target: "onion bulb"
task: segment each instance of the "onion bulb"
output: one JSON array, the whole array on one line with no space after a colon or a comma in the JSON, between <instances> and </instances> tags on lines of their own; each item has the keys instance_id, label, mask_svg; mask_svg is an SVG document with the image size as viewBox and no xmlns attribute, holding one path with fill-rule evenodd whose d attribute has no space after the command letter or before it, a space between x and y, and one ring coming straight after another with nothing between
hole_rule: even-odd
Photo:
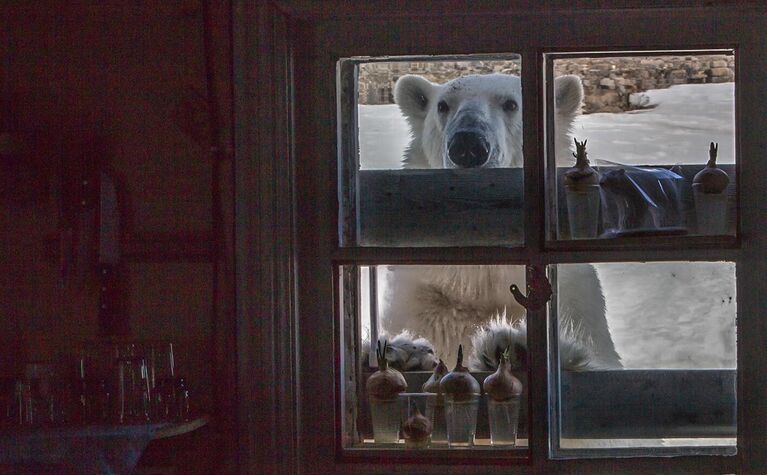
<instances>
[{"instance_id":1,"label":"onion bulb","mask_svg":"<svg viewBox=\"0 0 767 475\"><path fill-rule=\"evenodd\" d=\"M429 379L423 384L422 388L422 392L431 393L440 393L440 381L448 372L447 368L443 361L440 358L438 363Z\"/></svg>"},{"instance_id":2,"label":"onion bulb","mask_svg":"<svg viewBox=\"0 0 767 475\"><path fill-rule=\"evenodd\" d=\"M378 364L378 370L369 377L366 384L366 389L369 396L378 400L391 400L396 398L398 394L405 391L407 387L406 381L403 375L395 369L388 366L388 361L385 356L388 342L384 341L383 349L379 341L377 344L376 353Z\"/></svg>"},{"instance_id":3,"label":"onion bulb","mask_svg":"<svg viewBox=\"0 0 767 475\"><path fill-rule=\"evenodd\" d=\"M600 179L597 171L590 166L587 156L586 147L587 139L580 143L574 138L577 152L572 154L576 159L576 164L564 173L564 182L565 186L576 189L583 187L587 187L599 184Z\"/></svg>"},{"instance_id":4,"label":"onion bulb","mask_svg":"<svg viewBox=\"0 0 767 475\"><path fill-rule=\"evenodd\" d=\"M414 408L414 414L406 420L402 427L402 433L407 448L418 448L423 447L429 442L429 438L432 432L432 424L430 420L420 413L416 405Z\"/></svg>"},{"instance_id":5,"label":"onion bulb","mask_svg":"<svg viewBox=\"0 0 767 475\"><path fill-rule=\"evenodd\" d=\"M726 172L717 167L716 161L718 150L718 143L710 142L709 159L705 168L698 172L693 179L693 187L704 193L722 193L729 183L729 177Z\"/></svg>"},{"instance_id":6,"label":"onion bulb","mask_svg":"<svg viewBox=\"0 0 767 475\"><path fill-rule=\"evenodd\" d=\"M496 371L484 380L483 385L485 393L495 401L504 401L521 395L523 389L521 381L512 375L511 370L510 351L508 347L502 354L499 365Z\"/></svg>"},{"instance_id":7,"label":"onion bulb","mask_svg":"<svg viewBox=\"0 0 767 475\"><path fill-rule=\"evenodd\" d=\"M471 396L480 394L480 388L479 384L474 377L470 374L468 369L462 365L463 357L462 345L459 345L457 363L454 369L446 375L440 381L440 390L447 395L452 395L453 400L462 401L471 399Z\"/></svg>"}]
</instances>

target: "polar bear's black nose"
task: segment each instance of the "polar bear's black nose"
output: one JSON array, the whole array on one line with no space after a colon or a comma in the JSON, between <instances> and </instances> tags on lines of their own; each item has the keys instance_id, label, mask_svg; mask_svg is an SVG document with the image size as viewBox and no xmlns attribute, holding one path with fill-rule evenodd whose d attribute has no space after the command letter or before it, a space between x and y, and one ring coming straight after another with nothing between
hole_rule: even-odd
<instances>
[{"instance_id":1,"label":"polar bear's black nose","mask_svg":"<svg viewBox=\"0 0 767 475\"><path fill-rule=\"evenodd\" d=\"M483 136L475 132L457 132L452 136L448 146L448 156L451 161L459 167L466 168L479 167L483 165L487 162L489 155L489 144Z\"/></svg>"}]
</instances>

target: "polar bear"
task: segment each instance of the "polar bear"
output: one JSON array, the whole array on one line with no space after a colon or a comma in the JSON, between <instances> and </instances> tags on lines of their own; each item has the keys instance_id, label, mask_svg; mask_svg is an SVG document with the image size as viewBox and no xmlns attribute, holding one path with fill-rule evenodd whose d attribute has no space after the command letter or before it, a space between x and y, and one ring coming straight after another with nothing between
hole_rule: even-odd
<instances>
[{"instance_id":1,"label":"polar bear","mask_svg":"<svg viewBox=\"0 0 767 475\"><path fill-rule=\"evenodd\" d=\"M500 314L510 323L510 337L521 341L503 343L524 344L524 310L508 291L511 284L524 288L525 270L523 266L467 265L463 266L390 266L387 273L388 289L384 296L383 331L392 335L405 331L428 340L434 345L435 354L450 364L455 361L459 344L463 344L465 354L471 354L473 345L479 346L471 361L473 369L489 369L496 360L495 347L504 338L498 323ZM411 141L403 160L403 168L522 167L522 107L520 78L511 74L465 75L441 85L413 75L404 76L395 83L394 98L411 129ZM559 267L559 312L561 340L566 353L574 348L580 349L578 368L621 368L620 356L616 353L605 316L605 301L596 271L592 265L574 264ZM567 164L569 156L569 131L582 103L583 89L579 77L567 75L555 78L555 98L557 163Z\"/></svg>"},{"instance_id":2,"label":"polar bear","mask_svg":"<svg viewBox=\"0 0 767 475\"><path fill-rule=\"evenodd\" d=\"M462 76L440 86L414 74L400 77L394 88L394 98L411 129L411 143L405 152L403 168L522 167L522 114L521 81L518 76L502 74ZM558 165L568 165L571 161L569 133L575 116L579 114L583 97L583 89L579 76L566 75L555 78L556 144Z\"/></svg>"}]
</instances>

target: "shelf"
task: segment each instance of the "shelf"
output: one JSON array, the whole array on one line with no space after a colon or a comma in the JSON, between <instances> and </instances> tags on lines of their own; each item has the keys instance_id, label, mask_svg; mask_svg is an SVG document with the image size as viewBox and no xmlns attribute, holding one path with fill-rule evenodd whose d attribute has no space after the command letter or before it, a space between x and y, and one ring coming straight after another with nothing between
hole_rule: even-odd
<instances>
[{"instance_id":1,"label":"shelf","mask_svg":"<svg viewBox=\"0 0 767 475\"><path fill-rule=\"evenodd\" d=\"M158 439L162 439L185 434L193 431L205 425L209 422L209 416L204 415L191 420L178 423L166 423L158 424L153 434L153 440Z\"/></svg>"},{"instance_id":2,"label":"shelf","mask_svg":"<svg viewBox=\"0 0 767 475\"><path fill-rule=\"evenodd\" d=\"M145 448L151 440L173 437L191 432L209 423L209 416L203 415L189 421L181 422L164 422L130 425L104 425L41 427L14 427L0 430L0 470L10 467L16 469L45 466L57 471L89 473L129 473L138 461Z\"/></svg>"},{"instance_id":3,"label":"shelf","mask_svg":"<svg viewBox=\"0 0 767 475\"><path fill-rule=\"evenodd\" d=\"M14 439L18 442L25 439L83 438L114 437L141 437L148 436L150 440L161 439L185 434L193 431L209 423L209 416L203 415L189 421L179 422L162 422L143 424L99 425L73 426L39 427L23 427L3 428L0 432L0 446L9 439Z\"/></svg>"}]
</instances>

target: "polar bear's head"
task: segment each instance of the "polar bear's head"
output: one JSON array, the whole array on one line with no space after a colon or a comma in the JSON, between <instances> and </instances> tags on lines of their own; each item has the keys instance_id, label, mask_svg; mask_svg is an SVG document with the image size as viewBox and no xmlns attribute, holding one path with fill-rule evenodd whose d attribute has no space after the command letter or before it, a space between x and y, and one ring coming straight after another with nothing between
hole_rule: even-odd
<instances>
[{"instance_id":1,"label":"polar bear's head","mask_svg":"<svg viewBox=\"0 0 767 475\"><path fill-rule=\"evenodd\" d=\"M433 83L419 76L405 75L397 81L394 92L395 101L410 125L412 140L403 161L405 168L463 168L486 167L522 167L522 112L521 81L518 76L501 74L463 76L441 85ZM563 146L566 152L570 142L568 136L574 118L580 112L583 95L582 83L577 76L558 76L555 81L557 148L559 157Z\"/></svg>"}]
</instances>

